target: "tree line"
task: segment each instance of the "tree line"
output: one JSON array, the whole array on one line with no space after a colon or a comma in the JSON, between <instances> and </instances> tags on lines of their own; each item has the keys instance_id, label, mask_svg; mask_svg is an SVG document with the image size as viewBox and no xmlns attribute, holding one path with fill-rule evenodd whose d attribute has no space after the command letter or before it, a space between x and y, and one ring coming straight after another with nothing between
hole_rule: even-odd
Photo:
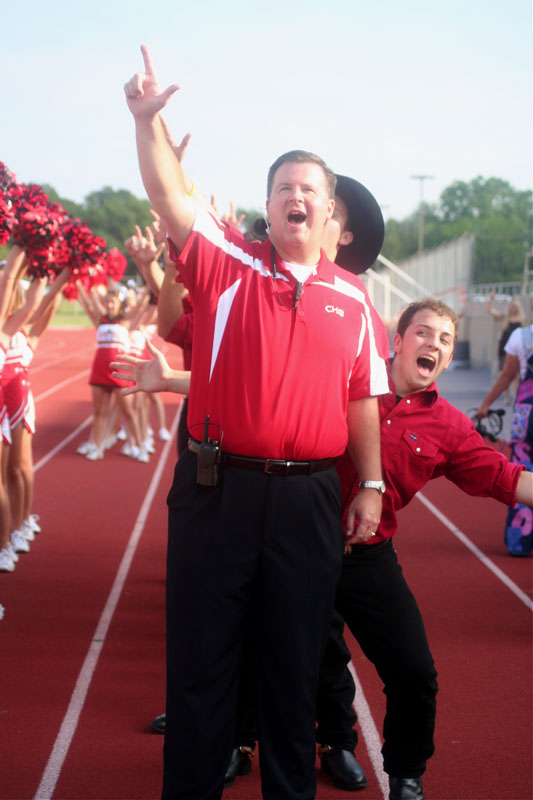
<instances>
[{"instance_id":1,"label":"tree line","mask_svg":"<svg viewBox=\"0 0 533 800\"><path fill-rule=\"evenodd\" d=\"M429 249L467 233L476 233L473 283L520 281L523 274L525 255L532 248L532 192L516 190L506 181L496 177L486 178L479 176L469 182L456 181L442 191L438 203L425 205L424 248ZM402 221L391 219L387 221L383 254L396 264L418 251L418 209Z\"/></svg>"},{"instance_id":2,"label":"tree line","mask_svg":"<svg viewBox=\"0 0 533 800\"><path fill-rule=\"evenodd\" d=\"M516 190L506 181L496 177L486 178L479 176L468 182L456 181L442 191L438 203L425 205L424 246L426 250L467 233L476 233L474 283L482 283L520 280L523 272L525 253L530 250L532 243L531 223L532 215L532 192ZM135 224L143 228L152 222L149 200L138 198L126 189L115 190L108 186L87 195L81 204L59 196L53 187L43 184L43 189L53 201L57 201L74 217L86 221L95 235L103 237L106 241L108 248L117 247L124 252L124 242L134 231ZM397 264L417 252L418 246L418 209L403 220L389 219L386 223L385 241L382 250L383 255ZM244 214L243 229L249 229L254 219L262 214L256 209L237 208L237 216ZM127 274L135 275L137 271L129 256ZM0 256L5 257L8 247L0 248Z\"/></svg>"}]
</instances>

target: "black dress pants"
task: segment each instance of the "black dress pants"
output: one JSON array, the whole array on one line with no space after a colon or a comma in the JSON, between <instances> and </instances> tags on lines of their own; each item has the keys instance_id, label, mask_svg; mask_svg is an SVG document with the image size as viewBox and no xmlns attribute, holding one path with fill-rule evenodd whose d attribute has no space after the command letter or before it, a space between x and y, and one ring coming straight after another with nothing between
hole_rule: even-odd
<instances>
[{"instance_id":1,"label":"black dress pants","mask_svg":"<svg viewBox=\"0 0 533 800\"><path fill-rule=\"evenodd\" d=\"M427 640L422 618L415 599L404 578L391 539L377 544L355 546L350 554L344 557L340 581L337 589L336 607L368 659L374 664L383 683L386 696L386 713L383 729L384 744L382 749L385 772L396 777L418 777L424 772L427 760L435 752L433 739L436 710L437 675ZM346 657L338 643L338 631L326 649L325 665L321 674L319 732L319 742L340 746L351 744L350 715L344 698L353 690L353 681L346 667ZM340 731L345 726L344 738Z\"/></svg>"},{"instance_id":2,"label":"black dress pants","mask_svg":"<svg viewBox=\"0 0 533 800\"><path fill-rule=\"evenodd\" d=\"M333 616L325 652L321 666L317 699L317 722L316 739L319 744L354 751L359 737L355 728L357 717L353 707L355 685L348 666L352 657L343 636L344 620L335 609ZM245 646L241 674L237 720L236 747L245 746L254 748L257 740L257 727L253 697L254 675L248 652L252 648L249 641Z\"/></svg>"},{"instance_id":3,"label":"black dress pants","mask_svg":"<svg viewBox=\"0 0 533 800\"><path fill-rule=\"evenodd\" d=\"M186 450L176 465L174 482L169 495L169 533L167 563L167 696L163 800L217 800L222 794L224 774L234 742L239 673L246 623L251 610L255 626L253 662L256 688L255 699L261 754L262 796L268 800L312 800L315 795L315 729L318 676L330 625L343 551L338 477L334 468L307 476L277 477L230 467L224 468L218 487L201 487L196 482L196 456Z\"/></svg>"},{"instance_id":4,"label":"black dress pants","mask_svg":"<svg viewBox=\"0 0 533 800\"><path fill-rule=\"evenodd\" d=\"M347 750L354 751L358 742L358 735L355 727L357 716L353 706L355 691L355 684L348 666L352 657L343 636L344 621L339 612L335 609L320 673L317 703L317 723L316 739L319 744Z\"/></svg>"}]
</instances>

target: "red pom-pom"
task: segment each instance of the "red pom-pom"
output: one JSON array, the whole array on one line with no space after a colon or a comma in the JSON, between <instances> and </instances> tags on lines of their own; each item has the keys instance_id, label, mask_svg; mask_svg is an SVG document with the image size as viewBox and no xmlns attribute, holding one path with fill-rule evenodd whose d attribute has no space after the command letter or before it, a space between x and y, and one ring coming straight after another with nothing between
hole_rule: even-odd
<instances>
[{"instance_id":1,"label":"red pom-pom","mask_svg":"<svg viewBox=\"0 0 533 800\"><path fill-rule=\"evenodd\" d=\"M11 172L3 162L0 162L0 188L9 198L11 194L18 186L15 175Z\"/></svg>"},{"instance_id":2,"label":"red pom-pom","mask_svg":"<svg viewBox=\"0 0 533 800\"><path fill-rule=\"evenodd\" d=\"M0 189L0 245L6 244L10 238L16 222L12 203L11 201L2 189Z\"/></svg>"},{"instance_id":3,"label":"red pom-pom","mask_svg":"<svg viewBox=\"0 0 533 800\"><path fill-rule=\"evenodd\" d=\"M53 261L54 242L58 235L59 229L58 221L51 210L46 193L38 186L34 184L27 185L23 184L11 191L15 220L15 224L13 228L13 237L14 243L26 251L29 260L28 271L30 275L41 276L54 272Z\"/></svg>"},{"instance_id":4,"label":"red pom-pom","mask_svg":"<svg viewBox=\"0 0 533 800\"><path fill-rule=\"evenodd\" d=\"M62 248L67 254L66 266L70 269L72 276L62 293L69 299L76 299L77 293L76 281L80 280L84 286L88 290L93 286L105 283L107 279L107 271L105 267L106 253L106 244L104 239L94 236L87 224L77 219L68 222L63 229L63 241Z\"/></svg>"},{"instance_id":5,"label":"red pom-pom","mask_svg":"<svg viewBox=\"0 0 533 800\"><path fill-rule=\"evenodd\" d=\"M118 283L122 278L125 272L127 265L127 260L124 254L117 248L112 248L108 253L106 258L105 265L109 278Z\"/></svg>"}]
</instances>

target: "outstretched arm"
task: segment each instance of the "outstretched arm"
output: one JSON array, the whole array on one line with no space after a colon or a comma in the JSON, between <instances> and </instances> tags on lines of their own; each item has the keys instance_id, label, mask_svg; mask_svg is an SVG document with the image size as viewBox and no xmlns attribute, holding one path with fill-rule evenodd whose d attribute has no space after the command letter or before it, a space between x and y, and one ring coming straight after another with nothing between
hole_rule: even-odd
<instances>
[{"instance_id":1,"label":"outstretched arm","mask_svg":"<svg viewBox=\"0 0 533 800\"><path fill-rule=\"evenodd\" d=\"M78 290L78 297L80 304L89 318L96 327L99 325L102 314L95 307L92 299L87 293L80 280L75 282Z\"/></svg>"},{"instance_id":2,"label":"outstretched arm","mask_svg":"<svg viewBox=\"0 0 533 800\"><path fill-rule=\"evenodd\" d=\"M149 302L149 292L147 287L144 287L140 294L138 295L134 306L124 314L124 321L129 330L133 331L138 327Z\"/></svg>"},{"instance_id":3,"label":"outstretched arm","mask_svg":"<svg viewBox=\"0 0 533 800\"><path fill-rule=\"evenodd\" d=\"M512 382L519 372L519 361L517 357L510 354L506 354L504 365L501 372L493 386L489 391L477 410L476 415L479 419L486 417L491 404L495 400L499 397Z\"/></svg>"},{"instance_id":4,"label":"outstretched arm","mask_svg":"<svg viewBox=\"0 0 533 800\"><path fill-rule=\"evenodd\" d=\"M491 291L487 305L487 309L488 313L492 315L495 319L500 320L505 316L500 312L493 308L493 304L495 293Z\"/></svg>"},{"instance_id":5,"label":"outstretched arm","mask_svg":"<svg viewBox=\"0 0 533 800\"><path fill-rule=\"evenodd\" d=\"M0 276L0 329L9 313L14 292L17 285L23 275L27 260L26 252L16 244L11 250L8 257L7 262Z\"/></svg>"},{"instance_id":6,"label":"outstretched arm","mask_svg":"<svg viewBox=\"0 0 533 800\"><path fill-rule=\"evenodd\" d=\"M26 324L29 329L28 336L37 338L44 332L57 308L60 300L60 293L70 278L70 273L69 269L65 267L56 277L48 292L42 298L38 306Z\"/></svg>"},{"instance_id":7,"label":"outstretched arm","mask_svg":"<svg viewBox=\"0 0 533 800\"><path fill-rule=\"evenodd\" d=\"M160 266L158 260L163 251L165 245L164 241L159 244L156 243L153 231L151 227L145 227L146 236L143 236L139 226L135 225L135 235L126 240L125 245L128 252L132 257L142 277L154 295L158 296L163 278L163 271Z\"/></svg>"},{"instance_id":8,"label":"outstretched arm","mask_svg":"<svg viewBox=\"0 0 533 800\"><path fill-rule=\"evenodd\" d=\"M122 394L126 395L138 392L154 392L167 391L180 394L188 394L190 385L190 372L174 370L170 368L163 354L147 339L146 346L153 356L153 360L145 360L126 355L120 356L118 360L111 363L112 374L116 378L133 382L133 386L123 389Z\"/></svg>"},{"instance_id":9,"label":"outstretched arm","mask_svg":"<svg viewBox=\"0 0 533 800\"><path fill-rule=\"evenodd\" d=\"M95 285L90 288L90 295L92 307L99 316L100 317L104 316L106 310L102 302L100 294Z\"/></svg>"},{"instance_id":10,"label":"outstretched arm","mask_svg":"<svg viewBox=\"0 0 533 800\"><path fill-rule=\"evenodd\" d=\"M128 106L135 119L137 150L142 179L147 193L154 208L160 216L168 234L178 249L183 247L191 231L195 216L194 202L187 192L177 159L168 142L159 115L172 96L180 87L176 84L169 86L165 91L161 91L147 47L142 44L141 49L144 61L145 73L136 73L124 86Z\"/></svg>"},{"instance_id":11,"label":"outstretched arm","mask_svg":"<svg viewBox=\"0 0 533 800\"><path fill-rule=\"evenodd\" d=\"M33 279L27 291L24 305L5 322L2 330L4 334L11 337L24 326L28 319L30 318L41 301L48 281L48 277L39 277Z\"/></svg>"},{"instance_id":12,"label":"outstretched arm","mask_svg":"<svg viewBox=\"0 0 533 800\"><path fill-rule=\"evenodd\" d=\"M527 471L528 470L522 472L519 478L516 491L515 502L525 505L533 507L533 472Z\"/></svg>"}]
</instances>

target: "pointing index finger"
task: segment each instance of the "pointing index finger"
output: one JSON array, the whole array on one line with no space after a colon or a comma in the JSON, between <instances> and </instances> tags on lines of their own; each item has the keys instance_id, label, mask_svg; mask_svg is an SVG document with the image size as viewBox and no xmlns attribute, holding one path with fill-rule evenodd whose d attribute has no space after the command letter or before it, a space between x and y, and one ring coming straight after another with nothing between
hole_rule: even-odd
<instances>
[{"instance_id":1,"label":"pointing index finger","mask_svg":"<svg viewBox=\"0 0 533 800\"><path fill-rule=\"evenodd\" d=\"M147 47L144 43L141 46L141 51L143 56L145 71L146 75L153 79L157 83L157 79L154 67Z\"/></svg>"}]
</instances>

